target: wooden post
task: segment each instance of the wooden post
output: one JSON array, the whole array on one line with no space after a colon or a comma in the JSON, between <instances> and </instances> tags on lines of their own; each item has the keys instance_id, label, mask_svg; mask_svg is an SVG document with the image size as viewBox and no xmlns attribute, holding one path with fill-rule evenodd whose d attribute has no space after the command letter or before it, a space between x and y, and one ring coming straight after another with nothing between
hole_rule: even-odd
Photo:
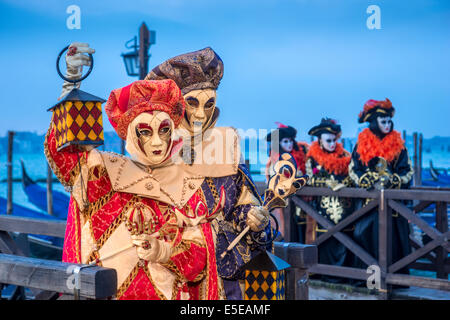
<instances>
[{"instance_id":1,"label":"wooden post","mask_svg":"<svg viewBox=\"0 0 450 320\"><path fill-rule=\"evenodd\" d=\"M121 140L121 151L120 151L122 155L125 155L125 141L121 139L120 142Z\"/></svg>"},{"instance_id":2,"label":"wooden post","mask_svg":"<svg viewBox=\"0 0 450 320\"><path fill-rule=\"evenodd\" d=\"M383 188L380 192L379 217L379 251L378 256L379 265L381 273L380 282L380 287L381 297L386 300L389 299L390 287L387 283L387 279L388 269L391 263L392 259L392 220L391 209L387 205L385 194L385 190Z\"/></svg>"},{"instance_id":3,"label":"wooden post","mask_svg":"<svg viewBox=\"0 0 450 320\"><path fill-rule=\"evenodd\" d=\"M292 266L286 270L286 284L285 288L286 296L286 300L309 300L308 284L309 280L308 273L309 268L317 264L318 255L317 246L313 245L305 245L296 243L278 242L274 242L274 250L275 255L284 260Z\"/></svg>"},{"instance_id":4,"label":"wooden post","mask_svg":"<svg viewBox=\"0 0 450 320\"><path fill-rule=\"evenodd\" d=\"M12 214L13 208L13 179L12 174L13 176L13 161L12 163L13 155L13 142L14 134L16 134L12 131L8 131L8 141L7 166L7 208L6 213L8 214Z\"/></svg>"},{"instance_id":5,"label":"wooden post","mask_svg":"<svg viewBox=\"0 0 450 320\"><path fill-rule=\"evenodd\" d=\"M447 202L436 202L436 229L442 233L448 232L448 223L447 206ZM445 269L446 260L447 256L447 250L441 246L436 249L436 269L437 273L435 277L443 279L448 279L448 274Z\"/></svg>"},{"instance_id":6,"label":"wooden post","mask_svg":"<svg viewBox=\"0 0 450 320\"><path fill-rule=\"evenodd\" d=\"M422 185L422 162L423 156L422 158L423 148L423 136L421 132L419 136L418 153L418 165L417 169L418 169L417 175L418 179L418 184L419 186Z\"/></svg>"},{"instance_id":7,"label":"wooden post","mask_svg":"<svg viewBox=\"0 0 450 320\"><path fill-rule=\"evenodd\" d=\"M148 50L150 41L149 40L149 31L145 23L142 23L139 30L139 79L142 80L145 78L148 72Z\"/></svg>"},{"instance_id":8,"label":"wooden post","mask_svg":"<svg viewBox=\"0 0 450 320\"><path fill-rule=\"evenodd\" d=\"M417 132L414 132L413 135L413 141L414 149L413 160L414 178L414 186L417 186L418 184L418 177L417 179L418 173L418 137Z\"/></svg>"},{"instance_id":9,"label":"wooden post","mask_svg":"<svg viewBox=\"0 0 450 320\"><path fill-rule=\"evenodd\" d=\"M54 214L53 209L53 202L52 185L53 173L49 165L47 163L47 211L49 215L53 215Z\"/></svg>"}]
</instances>

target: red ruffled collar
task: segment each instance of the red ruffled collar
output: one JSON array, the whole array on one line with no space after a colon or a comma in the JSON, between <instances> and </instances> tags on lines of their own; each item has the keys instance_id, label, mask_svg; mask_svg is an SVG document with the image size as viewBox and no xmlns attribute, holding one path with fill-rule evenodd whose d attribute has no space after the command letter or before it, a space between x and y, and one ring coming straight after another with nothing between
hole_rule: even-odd
<instances>
[{"instance_id":1,"label":"red ruffled collar","mask_svg":"<svg viewBox=\"0 0 450 320\"><path fill-rule=\"evenodd\" d=\"M314 141L311 146L307 155L308 159L310 157L312 158L327 171L336 175L348 175L348 166L350 162L351 158L350 154L344 149L341 143L337 143L335 151L331 153L326 151L321 148L318 141Z\"/></svg>"},{"instance_id":2,"label":"red ruffled collar","mask_svg":"<svg viewBox=\"0 0 450 320\"><path fill-rule=\"evenodd\" d=\"M390 162L397 158L402 150L404 149L404 142L399 132L394 130L388 134L382 139L377 136L368 128L366 128L359 134L358 138L358 142L357 151L363 164L367 165L369 161L375 157L380 157L384 158L388 162Z\"/></svg>"}]
</instances>

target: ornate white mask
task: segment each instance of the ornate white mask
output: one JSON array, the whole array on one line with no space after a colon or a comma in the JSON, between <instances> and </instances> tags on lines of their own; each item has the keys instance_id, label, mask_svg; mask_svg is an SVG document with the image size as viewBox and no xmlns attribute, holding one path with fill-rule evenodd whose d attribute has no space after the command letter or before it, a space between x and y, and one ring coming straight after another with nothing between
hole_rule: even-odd
<instances>
[{"instance_id":1,"label":"ornate white mask","mask_svg":"<svg viewBox=\"0 0 450 320\"><path fill-rule=\"evenodd\" d=\"M337 138L335 134L327 133L322 133L320 137L320 143L322 148L329 152L334 152L336 148Z\"/></svg>"},{"instance_id":2,"label":"ornate white mask","mask_svg":"<svg viewBox=\"0 0 450 320\"><path fill-rule=\"evenodd\" d=\"M198 127L199 129L208 125L211 120L214 113L215 106L216 102L216 91L212 89L204 89L200 90L193 90L184 95L184 98L186 102L186 107L185 111L189 124L192 128Z\"/></svg>"},{"instance_id":3,"label":"ornate white mask","mask_svg":"<svg viewBox=\"0 0 450 320\"><path fill-rule=\"evenodd\" d=\"M377 120L378 126L380 130L383 134L387 134L391 131L392 123L391 117L387 116L388 117L377 117Z\"/></svg>"},{"instance_id":4,"label":"ornate white mask","mask_svg":"<svg viewBox=\"0 0 450 320\"><path fill-rule=\"evenodd\" d=\"M289 138L284 138L280 141L280 145L282 149L283 150L290 153L293 149L294 145L293 139Z\"/></svg>"},{"instance_id":5,"label":"ornate white mask","mask_svg":"<svg viewBox=\"0 0 450 320\"><path fill-rule=\"evenodd\" d=\"M171 149L173 141L172 139L172 135L174 128L174 123L167 113L159 111L156 111L151 114L145 112L137 116L130 124L128 128L127 141L126 149L135 160L146 165L154 166L163 162L167 157Z\"/></svg>"}]
</instances>

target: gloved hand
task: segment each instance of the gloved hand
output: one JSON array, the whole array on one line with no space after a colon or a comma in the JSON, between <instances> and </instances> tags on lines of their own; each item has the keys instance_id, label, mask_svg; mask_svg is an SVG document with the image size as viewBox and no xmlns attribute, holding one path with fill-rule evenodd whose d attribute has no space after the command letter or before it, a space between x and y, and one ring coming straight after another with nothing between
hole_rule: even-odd
<instances>
[{"instance_id":1,"label":"gloved hand","mask_svg":"<svg viewBox=\"0 0 450 320\"><path fill-rule=\"evenodd\" d=\"M250 228L250 230L254 232L258 232L262 230L268 225L269 221L269 212L266 208L259 206L253 206L249 211L247 215L246 223Z\"/></svg>"},{"instance_id":2,"label":"gloved hand","mask_svg":"<svg viewBox=\"0 0 450 320\"><path fill-rule=\"evenodd\" d=\"M157 239L158 234L154 234L150 235L146 234L140 234L138 235L132 235L132 242L137 248L137 253L139 258L147 261L152 262L164 263L168 261L170 257L171 253L171 247L170 243Z\"/></svg>"},{"instance_id":3,"label":"gloved hand","mask_svg":"<svg viewBox=\"0 0 450 320\"><path fill-rule=\"evenodd\" d=\"M73 80L81 78L82 74L83 66L90 66L90 61L89 56L83 53L95 53L95 50L89 47L89 44L85 43L73 42L69 47L66 54L66 78ZM62 93L58 100L59 100L72 90L75 84L65 81L62 87ZM80 86L80 81L75 85L78 89Z\"/></svg>"}]
</instances>

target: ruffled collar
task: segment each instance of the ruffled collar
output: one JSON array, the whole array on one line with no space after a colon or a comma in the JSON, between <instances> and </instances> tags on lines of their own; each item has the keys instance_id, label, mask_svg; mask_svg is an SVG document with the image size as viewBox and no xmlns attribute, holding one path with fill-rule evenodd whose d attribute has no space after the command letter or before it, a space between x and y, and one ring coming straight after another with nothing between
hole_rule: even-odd
<instances>
[{"instance_id":1,"label":"ruffled collar","mask_svg":"<svg viewBox=\"0 0 450 320\"><path fill-rule=\"evenodd\" d=\"M359 134L358 138L358 142L357 151L363 164L367 165L371 159L375 157L379 157L383 158L387 161L390 162L397 158L402 150L404 149L404 142L399 132L394 130L381 139L376 135L368 128L366 128Z\"/></svg>"},{"instance_id":2,"label":"ruffled collar","mask_svg":"<svg viewBox=\"0 0 450 320\"><path fill-rule=\"evenodd\" d=\"M334 152L327 152L321 148L318 141L314 141L311 145L307 155L308 158L312 158L327 171L336 175L348 175L348 166L350 162L351 158L350 154L344 149L341 143L336 143L336 148Z\"/></svg>"}]
</instances>

